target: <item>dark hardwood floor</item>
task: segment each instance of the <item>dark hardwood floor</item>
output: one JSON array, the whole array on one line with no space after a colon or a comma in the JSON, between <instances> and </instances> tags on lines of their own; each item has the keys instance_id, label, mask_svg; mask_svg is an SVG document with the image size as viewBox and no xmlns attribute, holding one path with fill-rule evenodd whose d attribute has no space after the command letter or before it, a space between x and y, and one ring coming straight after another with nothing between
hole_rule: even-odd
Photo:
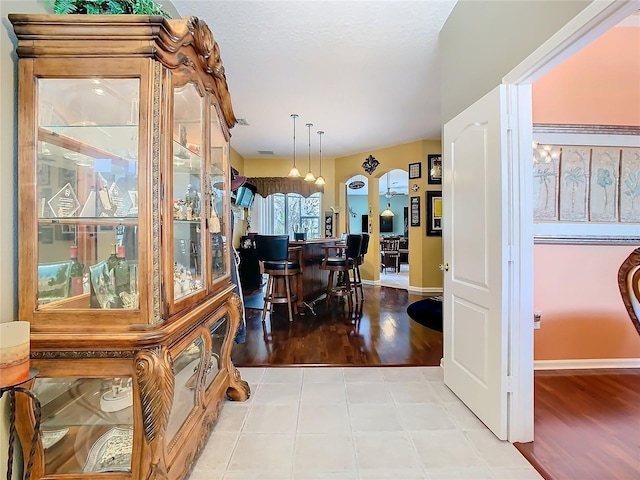
<instances>
[{"instance_id":1,"label":"dark hardwood floor","mask_svg":"<svg viewBox=\"0 0 640 480\"><path fill-rule=\"evenodd\" d=\"M535 442L515 445L518 449L546 480L640 480L640 369L622 370L540 371L535 373ZM351 318L340 309L324 310L324 301L316 305L317 317L309 312L290 323L284 309L262 323L261 310L247 309L247 341L233 347L232 358L236 366L330 365L340 366L353 365L369 366L378 365L439 365L442 354L442 334L413 322L406 314L406 306L423 297L400 289L365 286L365 300L361 314Z\"/></svg>"},{"instance_id":2,"label":"dark hardwood floor","mask_svg":"<svg viewBox=\"0 0 640 480\"><path fill-rule=\"evenodd\" d=\"M405 290L364 285L365 300L360 313L351 316L337 305L325 311L324 300L315 305L315 317L307 308L307 313L289 322L284 305L263 323L261 319L261 310L246 308L246 343L233 346L232 359L236 366L321 365L345 366L354 365L408 365L439 366L442 355L442 333L427 328L411 320L405 311L409 304L425 296L409 293Z\"/></svg>"},{"instance_id":3,"label":"dark hardwood floor","mask_svg":"<svg viewBox=\"0 0 640 480\"><path fill-rule=\"evenodd\" d=\"M640 480L640 369L617 369L619 370L535 371L534 442L515 445L518 449L546 480Z\"/></svg>"}]
</instances>

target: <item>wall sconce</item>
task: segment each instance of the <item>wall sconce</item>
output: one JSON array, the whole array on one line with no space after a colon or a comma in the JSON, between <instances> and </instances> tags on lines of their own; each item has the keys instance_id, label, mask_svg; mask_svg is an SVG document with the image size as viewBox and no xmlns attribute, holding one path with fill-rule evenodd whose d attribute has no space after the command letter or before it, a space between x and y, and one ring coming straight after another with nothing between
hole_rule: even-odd
<instances>
[{"instance_id":1,"label":"wall sconce","mask_svg":"<svg viewBox=\"0 0 640 480\"><path fill-rule=\"evenodd\" d=\"M366 173L370 175L373 173L380 163L380 162L375 159L376 158L371 155L369 155L365 160L362 165L362 166Z\"/></svg>"}]
</instances>

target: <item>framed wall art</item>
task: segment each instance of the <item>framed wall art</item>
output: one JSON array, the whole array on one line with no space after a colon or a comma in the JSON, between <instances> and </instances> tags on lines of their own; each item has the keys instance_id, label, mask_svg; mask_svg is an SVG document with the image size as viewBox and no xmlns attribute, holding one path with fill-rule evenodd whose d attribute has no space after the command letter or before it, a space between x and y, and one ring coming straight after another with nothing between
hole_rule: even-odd
<instances>
[{"instance_id":1,"label":"framed wall art","mask_svg":"<svg viewBox=\"0 0 640 480\"><path fill-rule=\"evenodd\" d=\"M427 215L427 227L426 232L427 236L442 236L442 191L426 191Z\"/></svg>"},{"instance_id":2,"label":"framed wall art","mask_svg":"<svg viewBox=\"0 0 640 480\"><path fill-rule=\"evenodd\" d=\"M441 154L428 154L428 184L442 184L442 158Z\"/></svg>"},{"instance_id":3,"label":"framed wall art","mask_svg":"<svg viewBox=\"0 0 640 480\"><path fill-rule=\"evenodd\" d=\"M420 196L412 196L410 199L410 217L411 227L420 227Z\"/></svg>"},{"instance_id":4,"label":"framed wall art","mask_svg":"<svg viewBox=\"0 0 640 480\"><path fill-rule=\"evenodd\" d=\"M417 163L410 163L408 173L409 171L409 179L414 179L421 178L421 163L419 162Z\"/></svg>"}]
</instances>

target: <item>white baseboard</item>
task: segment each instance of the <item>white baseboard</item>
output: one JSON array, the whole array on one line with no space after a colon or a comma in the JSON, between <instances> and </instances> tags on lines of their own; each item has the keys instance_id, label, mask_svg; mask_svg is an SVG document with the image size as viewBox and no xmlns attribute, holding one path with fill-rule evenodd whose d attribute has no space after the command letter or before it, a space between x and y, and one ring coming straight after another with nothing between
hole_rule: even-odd
<instances>
[{"instance_id":1,"label":"white baseboard","mask_svg":"<svg viewBox=\"0 0 640 480\"><path fill-rule=\"evenodd\" d=\"M538 360L534 361L534 370L554 370L577 369L605 369L628 368L640 368L640 358L616 358L612 359L579 359L557 360Z\"/></svg>"},{"instance_id":2,"label":"white baseboard","mask_svg":"<svg viewBox=\"0 0 640 480\"><path fill-rule=\"evenodd\" d=\"M419 287L411 286L412 285L408 286L408 290L409 292L418 293L443 293L443 288L439 287Z\"/></svg>"},{"instance_id":3,"label":"white baseboard","mask_svg":"<svg viewBox=\"0 0 640 480\"><path fill-rule=\"evenodd\" d=\"M365 285L370 285L379 286L381 282L379 281L381 280L372 281L374 280L364 280L363 278L362 283Z\"/></svg>"}]
</instances>

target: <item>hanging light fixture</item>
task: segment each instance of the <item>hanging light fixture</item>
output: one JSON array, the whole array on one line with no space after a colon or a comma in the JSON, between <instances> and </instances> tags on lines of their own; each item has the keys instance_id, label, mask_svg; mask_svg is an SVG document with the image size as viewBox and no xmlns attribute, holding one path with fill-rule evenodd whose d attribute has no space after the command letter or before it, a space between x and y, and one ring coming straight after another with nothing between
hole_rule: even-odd
<instances>
[{"instance_id":1,"label":"hanging light fixture","mask_svg":"<svg viewBox=\"0 0 640 480\"><path fill-rule=\"evenodd\" d=\"M381 216L386 217L392 217L394 216L394 212L392 211L390 207L390 203L388 203L386 208L382 213L381 211ZM388 198L390 198L390 194L389 194L390 190L389 183L389 173L386 174L387 180L387 193L388 195L384 195Z\"/></svg>"},{"instance_id":2,"label":"hanging light fixture","mask_svg":"<svg viewBox=\"0 0 640 480\"><path fill-rule=\"evenodd\" d=\"M311 171L310 163L311 151L310 134L310 130L313 125L314 124L308 123L306 125L308 128L308 143L308 171L305 177L304 178L305 181L310 182L315 182L316 178L315 177Z\"/></svg>"},{"instance_id":3,"label":"hanging light fixture","mask_svg":"<svg viewBox=\"0 0 640 480\"><path fill-rule=\"evenodd\" d=\"M293 118L293 122L294 126L293 131L293 166L288 175L290 177L300 177L300 173L296 166L296 143L295 128L296 118L298 118L298 114L290 114L291 118Z\"/></svg>"},{"instance_id":4,"label":"hanging light fixture","mask_svg":"<svg viewBox=\"0 0 640 480\"><path fill-rule=\"evenodd\" d=\"M319 176L316 178L315 183L317 185L325 185L326 183L325 179L322 176L322 136L324 133L324 131L318 131L319 139L319 145L320 161Z\"/></svg>"}]
</instances>

